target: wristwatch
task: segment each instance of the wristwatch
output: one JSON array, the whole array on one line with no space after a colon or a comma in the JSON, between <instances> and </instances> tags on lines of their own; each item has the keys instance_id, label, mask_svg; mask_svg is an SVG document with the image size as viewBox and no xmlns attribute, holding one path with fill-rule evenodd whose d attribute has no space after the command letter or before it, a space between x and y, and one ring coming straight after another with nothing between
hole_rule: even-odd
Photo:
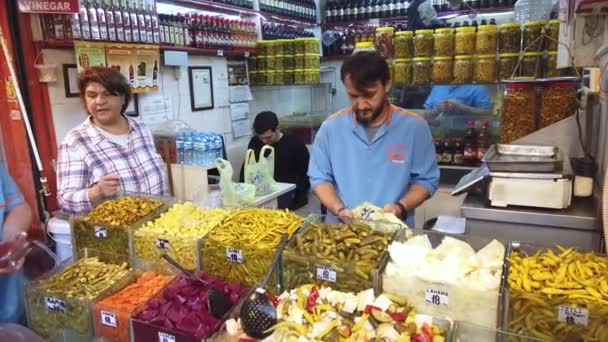
<instances>
[{"instance_id":1,"label":"wristwatch","mask_svg":"<svg viewBox=\"0 0 608 342\"><path fill-rule=\"evenodd\" d=\"M407 218L407 208L399 201L397 201L393 204L399 207L401 212L401 217L399 218L404 219L406 216Z\"/></svg>"}]
</instances>

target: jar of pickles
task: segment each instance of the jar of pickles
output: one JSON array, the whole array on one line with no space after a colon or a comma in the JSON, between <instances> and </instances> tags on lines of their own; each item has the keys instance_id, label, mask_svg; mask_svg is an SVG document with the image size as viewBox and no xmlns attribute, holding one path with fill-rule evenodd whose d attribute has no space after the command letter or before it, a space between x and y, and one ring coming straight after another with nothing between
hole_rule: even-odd
<instances>
[{"instance_id":1,"label":"jar of pickles","mask_svg":"<svg viewBox=\"0 0 608 342\"><path fill-rule=\"evenodd\" d=\"M277 85L277 72L273 70L270 70L266 72L267 84L273 86L273 85Z\"/></svg>"},{"instance_id":2,"label":"jar of pickles","mask_svg":"<svg viewBox=\"0 0 608 342\"><path fill-rule=\"evenodd\" d=\"M284 77L284 84L289 85L295 84L294 83L295 71L292 69L287 69L289 70L285 70Z\"/></svg>"},{"instance_id":3,"label":"jar of pickles","mask_svg":"<svg viewBox=\"0 0 608 342\"><path fill-rule=\"evenodd\" d=\"M320 83L320 70L318 69L305 69L304 83L309 84L313 84Z\"/></svg>"},{"instance_id":4,"label":"jar of pickles","mask_svg":"<svg viewBox=\"0 0 608 342\"><path fill-rule=\"evenodd\" d=\"M454 68L454 72L453 83L470 83L473 81L474 71L474 65L473 56L469 55L460 55L455 57Z\"/></svg>"},{"instance_id":5,"label":"jar of pickles","mask_svg":"<svg viewBox=\"0 0 608 342\"><path fill-rule=\"evenodd\" d=\"M279 54L279 52L280 46L276 43L278 42L274 41L270 40L272 41L268 41L267 46L267 55L270 56L275 56Z\"/></svg>"},{"instance_id":6,"label":"jar of pickles","mask_svg":"<svg viewBox=\"0 0 608 342\"><path fill-rule=\"evenodd\" d=\"M319 69L320 67L320 56L317 54L306 54L304 57L304 63L305 69Z\"/></svg>"},{"instance_id":7,"label":"jar of pickles","mask_svg":"<svg viewBox=\"0 0 608 342\"><path fill-rule=\"evenodd\" d=\"M274 56L267 56L266 59L266 70L276 70L278 65L278 60L277 62L278 57L273 55Z\"/></svg>"},{"instance_id":8,"label":"jar of pickles","mask_svg":"<svg viewBox=\"0 0 608 342\"><path fill-rule=\"evenodd\" d=\"M455 55L473 55L475 52L476 36L475 27L461 27L456 29L455 40Z\"/></svg>"},{"instance_id":9,"label":"jar of pickles","mask_svg":"<svg viewBox=\"0 0 608 342\"><path fill-rule=\"evenodd\" d=\"M497 78L497 68L496 55L492 54L485 55L479 55L476 62L474 66L474 80L479 83L492 83L496 82Z\"/></svg>"},{"instance_id":10,"label":"jar of pickles","mask_svg":"<svg viewBox=\"0 0 608 342\"><path fill-rule=\"evenodd\" d=\"M257 85L259 85L259 71L251 70L253 71L249 71L250 84L254 86Z\"/></svg>"},{"instance_id":11,"label":"jar of pickles","mask_svg":"<svg viewBox=\"0 0 608 342\"><path fill-rule=\"evenodd\" d=\"M297 85L305 84L305 73L304 69L296 69L294 73L294 84L299 84Z\"/></svg>"},{"instance_id":12,"label":"jar of pickles","mask_svg":"<svg viewBox=\"0 0 608 342\"><path fill-rule=\"evenodd\" d=\"M413 31L400 31L395 34L394 44L394 48L395 58L399 59L410 58L410 60L413 56L413 49L414 51L413 40L414 40Z\"/></svg>"},{"instance_id":13,"label":"jar of pickles","mask_svg":"<svg viewBox=\"0 0 608 342\"><path fill-rule=\"evenodd\" d=\"M431 81L432 69L432 65L431 58L427 57L417 57L413 59L414 64L413 65L413 84L418 85L422 85L429 84Z\"/></svg>"},{"instance_id":14,"label":"jar of pickles","mask_svg":"<svg viewBox=\"0 0 608 342\"><path fill-rule=\"evenodd\" d=\"M436 29L434 35L434 56L445 57L452 57L454 54L454 29L450 28L442 28L440 29Z\"/></svg>"},{"instance_id":15,"label":"jar of pickles","mask_svg":"<svg viewBox=\"0 0 608 342\"><path fill-rule=\"evenodd\" d=\"M543 34L543 30L545 23L544 21L533 21L524 23L524 31L523 46L524 52L543 52L543 40L542 38Z\"/></svg>"},{"instance_id":16,"label":"jar of pickles","mask_svg":"<svg viewBox=\"0 0 608 342\"><path fill-rule=\"evenodd\" d=\"M305 41L305 49L304 53L307 54L315 54L319 55L320 53L320 42L318 38L305 38L304 43Z\"/></svg>"},{"instance_id":17,"label":"jar of pickles","mask_svg":"<svg viewBox=\"0 0 608 342\"><path fill-rule=\"evenodd\" d=\"M282 70L285 68L284 65L285 55L280 54L275 56L275 70Z\"/></svg>"},{"instance_id":18,"label":"jar of pickles","mask_svg":"<svg viewBox=\"0 0 608 342\"><path fill-rule=\"evenodd\" d=\"M433 30L418 30L415 32L414 43L414 55L417 57L430 57L433 55L434 45Z\"/></svg>"},{"instance_id":19,"label":"jar of pickles","mask_svg":"<svg viewBox=\"0 0 608 342\"><path fill-rule=\"evenodd\" d=\"M499 49L500 54L509 53L519 53L521 49L521 25L518 23L507 23L499 26L498 37L499 37L498 41Z\"/></svg>"},{"instance_id":20,"label":"jar of pickles","mask_svg":"<svg viewBox=\"0 0 608 342\"><path fill-rule=\"evenodd\" d=\"M540 62L542 61L543 53L539 52L528 52L524 54L523 59L521 63L521 76L531 78L539 78L541 74L541 66Z\"/></svg>"},{"instance_id":21,"label":"jar of pickles","mask_svg":"<svg viewBox=\"0 0 608 342\"><path fill-rule=\"evenodd\" d=\"M265 71L259 71L258 74L258 85L268 85L268 72L264 70Z\"/></svg>"},{"instance_id":22,"label":"jar of pickles","mask_svg":"<svg viewBox=\"0 0 608 342\"><path fill-rule=\"evenodd\" d=\"M266 70L267 68L267 56L257 56L256 59L257 70Z\"/></svg>"},{"instance_id":23,"label":"jar of pickles","mask_svg":"<svg viewBox=\"0 0 608 342\"><path fill-rule=\"evenodd\" d=\"M285 83L285 71L283 70L277 70L275 76L275 85L284 85Z\"/></svg>"},{"instance_id":24,"label":"jar of pickles","mask_svg":"<svg viewBox=\"0 0 608 342\"><path fill-rule=\"evenodd\" d=\"M507 83L505 93L503 100L503 109L501 121L501 143L507 144L519 139L536 131L536 93L532 83Z\"/></svg>"},{"instance_id":25,"label":"jar of pickles","mask_svg":"<svg viewBox=\"0 0 608 342\"><path fill-rule=\"evenodd\" d=\"M556 51L550 51L547 53L547 57L544 70L544 76L548 78L551 77L560 77L561 75L561 70L557 68L557 58L558 52Z\"/></svg>"},{"instance_id":26,"label":"jar of pickles","mask_svg":"<svg viewBox=\"0 0 608 342\"><path fill-rule=\"evenodd\" d=\"M499 69L499 80L505 80L517 77L520 75L517 69L519 61L520 55L519 53L506 53L500 54Z\"/></svg>"},{"instance_id":27,"label":"jar of pickles","mask_svg":"<svg viewBox=\"0 0 608 342\"><path fill-rule=\"evenodd\" d=\"M380 27L375 29L375 46L378 53L385 59L393 57L394 53L393 39L394 33L394 27Z\"/></svg>"},{"instance_id":28,"label":"jar of pickles","mask_svg":"<svg viewBox=\"0 0 608 342\"><path fill-rule=\"evenodd\" d=\"M269 42L270 41L260 40L262 41L258 41L256 47L258 57L259 56L265 56L269 54L268 48Z\"/></svg>"},{"instance_id":29,"label":"jar of pickles","mask_svg":"<svg viewBox=\"0 0 608 342\"><path fill-rule=\"evenodd\" d=\"M555 51L558 49L559 41L559 32L560 24L559 20L550 20L546 28L545 41L545 49L549 51Z\"/></svg>"},{"instance_id":30,"label":"jar of pickles","mask_svg":"<svg viewBox=\"0 0 608 342\"><path fill-rule=\"evenodd\" d=\"M257 57L253 56L248 59L248 67L250 71L254 71L258 69L257 64Z\"/></svg>"},{"instance_id":31,"label":"jar of pickles","mask_svg":"<svg viewBox=\"0 0 608 342\"><path fill-rule=\"evenodd\" d=\"M393 83L400 85L412 85L412 59L396 59L394 65L394 75L392 79Z\"/></svg>"},{"instance_id":32,"label":"jar of pickles","mask_svg":"<svg viewBox=\"0 0 608 342\"><path fill-rule=\"evenodd\" d=\"M433 83L451 83L453 76L453 69L454 63L452 57L435 57L432 68L432 77L431 79Z\"/></svg>"},{"instance_id":33,"label":"jar of pickles","mask_svg":"<svg viewBox=\"0 0 608 342\"><path fill-rule=\"evenodd\" d=\"M478 30L476 36L476 50L478 54L483 55L491 54L495 54L497 50L497 41L498 29L496 25L482 25L478 26Z\"/></svg>"},{"instance_id":34,"label":"jar of pickles","mask_svg":"<svg viewBox=\"0 0 608 342\"><path fill-rule=\"evenodd\" d=\"M305 65L305 55L303 54L296 54L294 58L294 61L295 69L304 69Z\"/></svg>"},{"instance_id":35,"label":"jar of pickles","mask_svg":"<svg viewBox=\"0 0 608 342\"><path fill-rule=\"evenodd\" d=\"M295 39L294 40L294 44L295 54L304 54L306 51L306 38L297 38Z\"/></svg>"},{"instance_id":36,"label":"jar of pickles","mask_svg":"<svg viewBox=\"0 0 608 342\"><path fill-rule=\"evenodd\" d=\"M275 54L278 55L284 55L284 47L285 39L278 39L273 41Z\"/></svg>"},{"instance_id":37,"label":"jar of pickles","mask_svg":"<svg viewBox=\"0 0 608 342\"><path fill-rule=\"evenodd\" d=\"M295 68L295 64L294 55L285 55L283 61L283 65L284 69L293 69Z\"/></svg>"},{"instance_id":38,"label":"jar of pickles","mask_svg":"<svg viewBox=\"0 0 608 342\"><path fill-rule=\"evenodd\" d=\"M285 55L294 55L295 53L295 49L294 40L292 39L285 39L283 42L283 51Z\"/></svg>"},{"instance_id":39,"label":"jar of pickles","mask_svg":"<svg viewBox=\"0 0 608 342\"><path fill-rule=\"evenodd\" d=\"M539 129L549 126L570 116L575 112L577 104L577 97L574 82L568 81L556 81L545 84L541 92L541 103Z\"/></svg>"}]
</instances>

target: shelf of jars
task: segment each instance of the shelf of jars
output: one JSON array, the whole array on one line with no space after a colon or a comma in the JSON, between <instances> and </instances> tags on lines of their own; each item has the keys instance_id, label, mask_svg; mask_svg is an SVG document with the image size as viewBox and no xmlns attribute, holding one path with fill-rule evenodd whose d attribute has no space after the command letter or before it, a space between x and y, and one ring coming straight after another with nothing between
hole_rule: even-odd
<instances>
[{"instance_id":1,"label":"shelf of jars","mask_svg":"<svg viewBox=\"0 0 608 342\"><path fill-rule=\"evenodd\" d=\"M260 0L260 14L268 19L269 18L275 21L289 23L299 23L311 25L315 25L317 20L316 12L317 12L314 0L276 0L272 1L264 0Z\"/></svg>"},{"instance_id":2,"label":"shelf of jars","mask_svg":"<svg viewBox=\"0 0 608 342\"><path fill-rule=\"evenodd\" d=\"M239 48L235 47L219 48L204 48L180 46L164 45L160 45L160 51L184 51L188 53L188 54L206 56L233 57L243 57L247 58L251 56L255 53L255 48Z\"/></svg>"},{"instance_id":3,"label":"shelf of jars","mask_svg":"<svg viewBox=\"0 0 608 342\"><path fill-rule=\"evenodd\" d=\"M194 9L206 10L214 12L229 14L233 14L247 16L254 16L258 14L258 11L256 11L252 8L247 8L243 6L239 6L224 2L204 0L157 0L157 4L163 4L178 5Z\"/></svg>"}]
</instances>

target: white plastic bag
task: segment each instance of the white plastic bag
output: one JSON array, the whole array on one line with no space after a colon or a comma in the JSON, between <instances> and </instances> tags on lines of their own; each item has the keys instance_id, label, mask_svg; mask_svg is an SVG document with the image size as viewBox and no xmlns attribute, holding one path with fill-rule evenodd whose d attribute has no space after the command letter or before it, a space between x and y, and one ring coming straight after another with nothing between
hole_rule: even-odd
<instances>
[{"instance_id":1,"label":"white plastic bag","mask_svg":"<svg viewBox=\"0 0 608 342\"><path fill-rule=\"evenodd\" d=\"M233 173L233 169L231 163L225 159L218 158L215 163L220 174L220 185L222 193L222 201L224 205L233 206L238 206L252 204L255 200L256 190L254 185L242 183L236 183L232 181Z\"/></svg>"},{"instance_id":2,"label":"white plastic bag","mask_svg":"<svg viewBox=\"0 0 608 342\"><path fill-rule=\"evenodd\" d=\"M261 196L269 194L275 191L277 183L274 179L274 147L267 145L262 147L259 155L259 159L256 162L255 153L251 148L247 151L244 168L244 175L245 183L252 184L256 187L256 196ZM268 156L266 156L266 151L269 151Z\"/></svg>"}]
</instances>

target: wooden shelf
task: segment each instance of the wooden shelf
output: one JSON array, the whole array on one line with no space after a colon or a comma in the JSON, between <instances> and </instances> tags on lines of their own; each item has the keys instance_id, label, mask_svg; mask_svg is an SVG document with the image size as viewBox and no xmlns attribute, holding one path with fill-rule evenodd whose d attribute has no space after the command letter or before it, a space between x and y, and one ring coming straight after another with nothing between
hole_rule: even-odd
<instances>
[{"instance_id":1,"label":"wooden shelf","mask_svg":"<svg viewBox=\"0 0 608 342\"><path fill-rule=\"evenodd\" d=\"M210 48L199 48L178 46L174 46L160 45L160 51L184 51L190 54L195 55L207 56L230 57L247 57L254 54L255 49L234 48L229 48L224 50L220 49Z\"/></svg>"},{"instance_id":2,"label":"wooden shelf","mask_svg":"<svg viewBox=\"0 0 608 342\"><path fill-rule=\"evenodd\" d=\"M162 3L174 5L179 5L190 8L207 10L210 11L228 14L237 15L254 16L258 14L258 12L252 9L233 5L215 2L207 0L157 0L157 2Z\"/></svg>"},{"instance_id":3,"label":"wooden shelf","mask_svg":"<svg viewBox=\"0 0 608 342\"><path fill-rule=\"evenodd\" d=\"M47 40L43 41L40 41L35 43L39 49L73 49L74 45L74 41L72 40ZM91 41L94 42L102 42L100 41Z\"/></svg>"}]
</instances>

